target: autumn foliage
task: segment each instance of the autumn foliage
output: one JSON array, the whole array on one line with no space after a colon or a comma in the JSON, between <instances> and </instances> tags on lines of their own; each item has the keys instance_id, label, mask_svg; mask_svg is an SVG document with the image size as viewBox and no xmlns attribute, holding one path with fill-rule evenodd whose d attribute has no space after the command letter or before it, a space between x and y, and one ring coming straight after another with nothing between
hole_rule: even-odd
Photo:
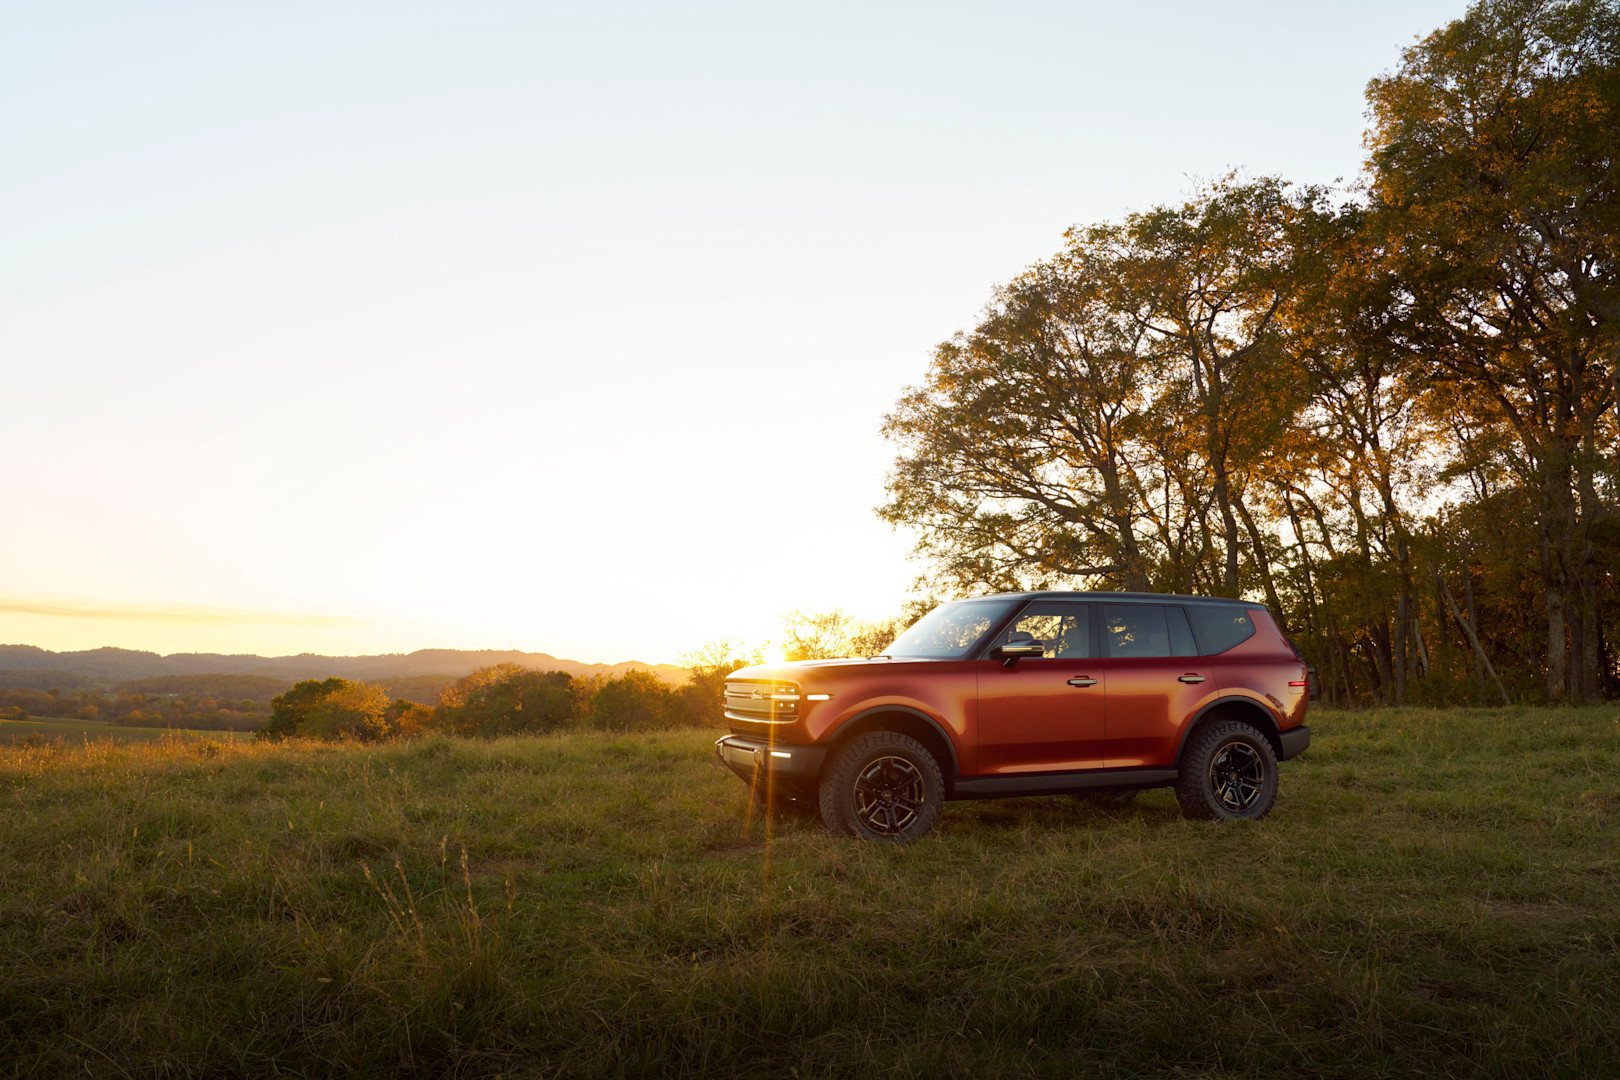
<instances>
[{"instance_id":1,"label":"autumn foliage","mask_svg":"<svg viewBox=\"0 0 1620 1080\"><path fill-rule=\"evenodd\" d=\"M925 380L902 397L885 424L899 450L882 516L915 531L937 592L956 594L1037 586L1119 588L1249 597L1267 603L1320 671L1328 700L1345 705L1604 698L1620 693L1620 172L1620 14L1613 3L1491 0L1405 51L1399 67L1369 84L1368 183L1350 194L1234 175L1206 184L1183 202L1068 231L1063 250L997 291L978 326L939 346Z\"/></svg>"},{"instance_id":2,"label":"autumn foliage","mask_svg":"<svg viewBox=\"0 0 1620 1080\"><path fill-rule=\"evenodd\" d=\"M303 681L273 700L270 719L259 737L274 740L290 736L368 742L438 731L453 735L488 737L580 730L651 731L719 723L719 698L695 683L675 689L648 672L633 671L618 677L580 678L561 671L537 671L509 663L479 669L447 685L432 708L403 699L390 699L381 686L336 678Z\"/></svg>"}]
</instances>

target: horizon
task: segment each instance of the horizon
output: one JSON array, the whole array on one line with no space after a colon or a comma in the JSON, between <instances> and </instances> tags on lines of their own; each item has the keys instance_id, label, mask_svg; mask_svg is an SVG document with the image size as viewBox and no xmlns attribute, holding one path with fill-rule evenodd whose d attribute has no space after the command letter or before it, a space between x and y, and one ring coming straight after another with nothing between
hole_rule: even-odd
<instances>
[{"instance_id":1,"label":"horizon","mask_svg":"<svg viewBox=\"0 0 1620 1080\"><path fill-rule=\"evenodd\" d=\"M911 538L875 518L894 451L879 429L905 387L922 379L935 345L970 327L996 287L1057 250L1066 228L1177 200L1198 180L1236 170L1303 183L1354 183L1361 167L1365 85L1415 40L1463 13L1463 3L1115 5L1032 2L768 9L617 3L577 11L482 2L448 9L298 4L249 11L200 5L40 7L15 14L0 53L0 135L21 167L0 174L0 346L16 411L0 450L0 636L63 652L98 647L252 655L380 655L428 648L515 649L598 663L667 663L720 638L771 641L789 609L881 618L897 612L912 588Z\"/></svg>"},{"instance_id":2,"label":"horizon","mask_svg":"<svg viewBox=\"0 0 1620 1080\"><path fill-rule=\"evenodd\" d=\"M0 642L0 650L15 649L30 649L56 656L101 652L114 652L156 656L162 659L193 656L220 656L227 659L252 658L267 660L296 659L306 657L337 659L363 659L414 656L423 653L446 653L473 654L488 653L543 657L554 660L591 666L616 667L630 665L641 665L649 667L670 667L686 669L685 665L675 662L649 661L633 657L615 661L592 661L541 651L506 648L465 649L442 647L427 647L401 652L338 654L308 652L277 654L245 653L221 653L214 650L186 650L164 653L149 649L138 649L112 645L102 645L84 649L54 650L24 642Z\"/></svg>"}]
</instances>

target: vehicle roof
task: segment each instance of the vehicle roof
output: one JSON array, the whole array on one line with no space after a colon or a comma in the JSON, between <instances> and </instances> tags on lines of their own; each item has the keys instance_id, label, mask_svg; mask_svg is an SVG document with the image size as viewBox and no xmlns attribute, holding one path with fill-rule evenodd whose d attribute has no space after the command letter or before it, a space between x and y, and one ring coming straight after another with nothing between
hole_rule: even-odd
<instances>
[{"instance_id":1,"label":"vehicle roof","mask_svg":"<svg viewBox=\"0 0 1620 1080\"><path fill-rule=\"evenodd\" d=\"M1046 590L991 594L984 596L964 598L962 602L1000 598L1029 598L1076 599L1139 602L1160 602L1173 601L1179 603L1212 604L1264 608L1264 603L1231 598L1162 593L1114 591L1068 591Z\"/></svg>"}]
</instances>

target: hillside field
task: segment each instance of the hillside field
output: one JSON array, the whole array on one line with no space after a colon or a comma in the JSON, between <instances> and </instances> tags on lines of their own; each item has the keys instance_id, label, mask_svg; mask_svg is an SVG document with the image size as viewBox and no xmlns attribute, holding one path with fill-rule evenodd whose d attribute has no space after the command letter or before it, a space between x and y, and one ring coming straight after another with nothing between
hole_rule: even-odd
<instances>
[{"instance_id":1,"label":"hillside field","mask_svg":"<svg viewBox=\"0 0 1620 1080\"><path fill-rule=\"evenodd\" d=\"M48 741L65 741L80 742L106 739L123 742L134 741L149 741L190 736L218 741L244 741L253 739L253 732L209 731L128 726L103 722L49 717L30 717L21 721L6 719L0 720L0 746L21 741L31 734L36 734Z\"/></svg>"},{"instance_id":2,"label":"hillside field","mask_svg":"<svg viewBox=\"0 0 1620 1080\"><path fill-rule=\"evenodd\" d=\"M1313 748L1283 769L1282 795L1267 821L1218 825L1182 821L1168 790L1120 808L1054 798L948 805L937 834L902 848L831 838L814 821L749 819L744 788L714 760L711 732L530 737L478 742L439 737L377 746L231 743L209 739L0 747L0 1076L666 1076L1105 1077L1595 1077L1620 1072L1620 710L1607 708L1313 713Z\"/></svg>"}]
</instances>

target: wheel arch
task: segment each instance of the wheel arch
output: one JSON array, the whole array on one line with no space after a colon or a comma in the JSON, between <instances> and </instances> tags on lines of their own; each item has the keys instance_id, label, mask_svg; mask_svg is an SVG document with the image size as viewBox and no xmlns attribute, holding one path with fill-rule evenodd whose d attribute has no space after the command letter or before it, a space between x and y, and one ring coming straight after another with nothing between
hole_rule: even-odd
<instances>
[{"instance_id":1,"label":"wheel arch","mask_svg":"<svg viewBox=\"0 0 1620 1080\"><path fill-rule=\"evenodd\" d=\"M880 705L860 712L838 727L828 742L829 748L827 759L829 764L839 748L851 739L868 731L880 730L893 731L915 738L934 755L944 775L948 795L953 788L956 777L960 775L960 766L955 744L939 722L920 710L900 705Z\"/></svg>"},{"instance_id":2,"label":"wheel arch","mask_svg":"<svg viewBox=\"0 0 1620 1080\"><path fill-rule=\"evenodd\" d=\"M1278 723L1271 712L1258 702L1241 696L1220 698L1201 709L1183 731L1176 757L1178 768L1192 734L1203 727L1223 719L1236 720L1255 728L1266 738L1278 760L1282 760L1283 752Z\"/></svg>"}]
</instances>

